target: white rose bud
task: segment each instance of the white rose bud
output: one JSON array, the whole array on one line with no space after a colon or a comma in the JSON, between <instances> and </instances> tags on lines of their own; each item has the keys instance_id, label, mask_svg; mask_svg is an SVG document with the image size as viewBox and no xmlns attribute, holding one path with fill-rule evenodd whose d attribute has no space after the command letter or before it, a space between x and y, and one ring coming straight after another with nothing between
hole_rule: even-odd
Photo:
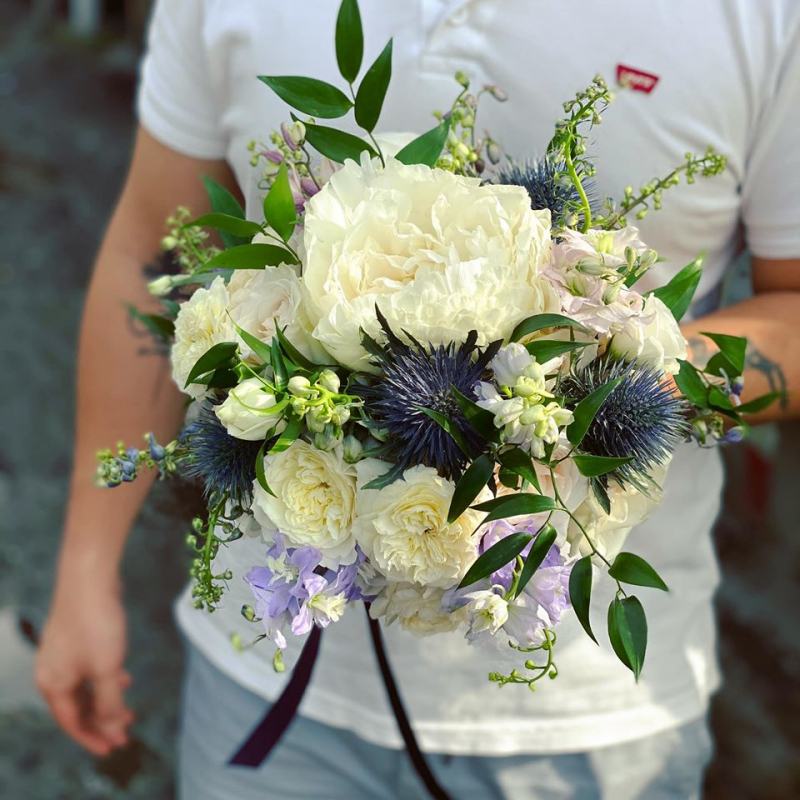
<instances>
[{"instance_id":1,"label":"white rose bud","mask_svg":"<svg viewBox=\"0 0 800 800\"><path fill-rule=\"evenodd\" d=\"M173 289L173 281L172 277L168 275L165 275L151 281L147 285L148 291L151 295L158 296L165 296Z\"/></svg>"},{"instance_id":2,"label":"white rose bud","mask_svg":"<svg viewBox=\"0 0 800 800\"><path fill-rule=\"evenodd\" d=\"M215 407L215 414L231 436L241 439L252 441L264 439L273 428L278 432L282 431L285 425L279 412L270 412L276 405L276 396L267 390L259 378L249 378L232 389L223 403Z\"/></svg>"}]
</instances>

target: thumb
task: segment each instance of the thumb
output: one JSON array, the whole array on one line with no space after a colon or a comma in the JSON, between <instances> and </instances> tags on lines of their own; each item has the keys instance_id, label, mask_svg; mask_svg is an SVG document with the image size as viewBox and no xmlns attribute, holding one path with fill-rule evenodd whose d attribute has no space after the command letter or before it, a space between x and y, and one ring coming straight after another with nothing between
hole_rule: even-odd
<instances>
[{"instance_id":1,"label":"thumb","mask_svg":"<svg viewBox=\"0 0 800 800\"><path fill-rule=\"evenodd\" d=\"M94 678L92 685L92 701L91 708L92 724L112 745L121 746L127 742L127 729L134 716L124 701L124 689L129 685L130 680L126 673L116 672Z\"/></svg>"}]
</instances>

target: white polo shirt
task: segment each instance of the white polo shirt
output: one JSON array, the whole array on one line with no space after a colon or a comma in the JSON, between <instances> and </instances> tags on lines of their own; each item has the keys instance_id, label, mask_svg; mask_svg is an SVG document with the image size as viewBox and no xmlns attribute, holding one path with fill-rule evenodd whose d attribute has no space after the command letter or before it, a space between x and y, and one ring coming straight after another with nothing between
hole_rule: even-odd
<instances>
[{"instance_id":1,"label":"white polo shirt","mask_svg":"<svg viewBox=\"0 0 800 800\"><path fill-rule=\"evenodd\" d=\"M710 143L730 159L725 175L668 191L661 212L650 214L640 226L646 241L666 259L647 279L659 285L702 251L707 254L699 301L711 306L726 267L744 240L756 255L775 259L800 256L800 5L796 0L674 0L670 4L620 0L607 3L546 0L362 0L367 65L394 35L393 77L380 129L425 131L434 123L429 111L448 108L457 90L451 75L461 68L477 83L498 83L511 97L504 105L487 98L478 119L518 158L541 154L564 102L600 72L613 84L619 73L632 88L622 89L592 137L598 168L595 191L602 198L666 173L689 150L700 152ZM489 670L521 667L519 654L490 652L471 646L457 633L419 639L393 626L385 630L389 655L420 743L429 751L484 755L580 751L651 735L702 715L717 684L712 600L718 576L709 533L718 511L723 472L716 452L687 446L679 449L668 476L663 506L631 535L627 548L648 558L670 585L672 592L640 591L651 628L646 663L638 685L613 654L603 631L612 585L602 581L595 587L593 624L601 645L592 644L571 616L560 626L556 657L561 675L532 694L521 687L496 688L486 677ZM264 4L263 0L163 0L156 5L137 105L142 125L166 146L195 157L230 161L254 216L260 201L246 146L250 139L266 138L289 114L283 103L255 78L259 74L302 74L337 82L333 37L337 3L328 0ZM355 607L324 633L320 656L300 713L331 725L347 728L382 746L402 746L372 654L364 613ZM178 621L188 637L218 668L257 694L274 700L288 679L271 671L272 648L267 642L240 655L228 643L232 631L251 639L258 632L241 618L239 609L250 597L241 575L264 556L262 544L247 539L223 550L221 559L236 575L223 607L211 615L193 610L185 594L178 604ZM295 643L288 664L300 649Z\"/></svg>"}]
</instances>

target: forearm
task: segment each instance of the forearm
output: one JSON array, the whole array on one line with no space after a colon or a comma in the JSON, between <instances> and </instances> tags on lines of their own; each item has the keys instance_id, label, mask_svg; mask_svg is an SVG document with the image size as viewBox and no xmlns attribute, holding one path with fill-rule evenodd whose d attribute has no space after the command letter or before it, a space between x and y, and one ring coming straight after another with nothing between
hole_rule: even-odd
<instances>
[{"instance_id":1,"label":"forearm","mask_svg":"<svg viewBox=\"0 0 800 800\"><path fill-rule=\"evenodd\" d=\"M98 581L115 581L124 543L132 523L152 483L153 475L144 473L135 481L111 490L93 486L96 450L113 446L121 439L129 446L144 446L143 434L151 430L161 442L174 437L183 414L183 402L170 377L168 358L155 351L151 337L135 329L127 317L126 303L145 309L154 303L147 292L141 267L157 252L160 229L136 224L122 205L112 221L98 260L87 298L79 341L74 459L60 568L94 575Z\"/></svg>"},{"instance_id":2,"label":"forearm","mask_svg":"<svg viewBox=\"0 0 800 800\"><path fill-rule=\"evenodd\" d=\"M716 351L716 347L712 341L701 335L702 331L742 336L748 339L743 400L748 400L768 392L784 392L785 396L755 417L758 422L785 420L800 416L800 328L797 323L800 318L800 293L793 291L769 291L681 326L690 344L690 360L697 366L703 366Z\"/></svg>"}]
</instances>

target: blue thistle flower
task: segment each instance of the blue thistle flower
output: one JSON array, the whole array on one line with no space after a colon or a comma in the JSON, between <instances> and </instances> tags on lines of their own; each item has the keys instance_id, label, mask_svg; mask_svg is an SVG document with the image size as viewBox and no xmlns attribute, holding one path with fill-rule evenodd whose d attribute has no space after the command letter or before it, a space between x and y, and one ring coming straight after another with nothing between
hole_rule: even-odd
<instances>
[{"instance_id":1,"label":"blue thistle flower","mask_svg":"<svg viewBox=\"0 0 800 800\"><path fill-rule=\"evenodd\" d=\"M261 445L260 441L247 441L230 436L214 413L213 406L206 404L201 410L198 418L187 425L181 433L179 442L185 453L180 464L185 477L198 479L202 481L206 495L226 494L241 506L250 497L255 476L255 460Z\"/></svg>"},{"instance_id":2,"label":"blue thistle flower","mask_svg":"<svg viewBox=\"0 0 800 800\"><path fill-rule=\"evenodd\" d=\"M432 345L424 346L406 333L409 343L404 342L393 333L380 311L376 309L379 321L387 339L386 345L380 345L365 336L365 341L373 356L373 364L381 369L381 377L352 389L364 399L366 410L377 426L387 431L391 454L398 471L418 464L435 468L444 478L455 479L462 474L468 459L452 438L439 424L424 413L421 408L432 409L447 417L462 436L468 448L475 452L480 450L482 440L465 418L453 395L453 387L469 398L475 399L474 388L502 343L498 341L483 349L476 347L477 333L472 330L463 344Z\"/></svg>"},{"instance_id":3,"label":"blue thistle flower","mask_svg":"<svg viewBox=\"0 0 800 800\"><path fill-rule=\"evenodd\" d=\"M580 223L580 198L574 185L567 175L564 164L548 156L542 158L530 160L520 164L512 163L499 171L495 183L520 186L526 190L530 198L532 210L550 209L554 227L564 227L568 213L578 213L577 223ZM584 189L590 194L591 185L584 182Z\"/></svg>"},{"instance_id":4,"label":"blue thistle flower","mask_svg":"<svg viewBox=\"0 0 800 800\"><path fill-rule=\"evenodd\" d=\"M614 477L621 485L628 483L645 492L652 484L651 472L656 466L665 463L679 442L687 436L689 429L684 401L673 394L663 382L663 375L655 369L630 362L600 359L572 373L561 382L559 389L571 406L611 380L623 379L604 402L591 424L580 446L580 451L597 456L632 457L631 461L604 477Z\"/></svg>"}]
</instances>

